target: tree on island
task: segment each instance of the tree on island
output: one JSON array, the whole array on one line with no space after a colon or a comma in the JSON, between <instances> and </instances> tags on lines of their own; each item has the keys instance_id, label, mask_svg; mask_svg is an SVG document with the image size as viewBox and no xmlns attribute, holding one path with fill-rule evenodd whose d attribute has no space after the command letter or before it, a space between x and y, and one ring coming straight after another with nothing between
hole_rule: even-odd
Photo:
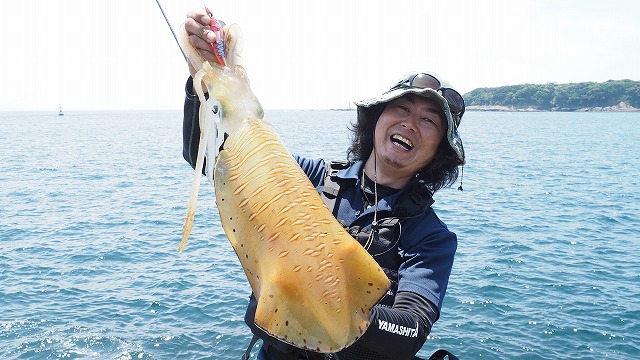
<instances>
[{"instance_id":1,"label":"tree on island","mask_svg":"<svg viewBox=\"0 0 640 360\"><path fill-rule=\"evenodd\" d=\"M624 80L611 80L601 83L591 82L560 84L551 83L545 84L529 84L505 86L493 88L478 88L463 95L467 106L501 106L522 109L532 109L546 111L572 111L590 108L601 108L617 106L622 103L640 110L640 81Z\"/></svg>"}]
</instances>

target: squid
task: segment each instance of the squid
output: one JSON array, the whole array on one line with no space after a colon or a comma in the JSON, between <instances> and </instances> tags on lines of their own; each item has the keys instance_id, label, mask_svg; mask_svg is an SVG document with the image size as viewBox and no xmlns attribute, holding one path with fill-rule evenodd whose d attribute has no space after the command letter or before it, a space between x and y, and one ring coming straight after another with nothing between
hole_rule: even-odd
<instances>
[{"instance_id":1,"label":"squid","mask_svg":"<svg viewBox=\"0 0 640 360\"><path fill-rule=\"evenodd\" d=\"M297 347L323 353L336 352L354 343L369 327L371 310L385 295L390 285L388 278L370 254L352 237L347 233L323 202L318 192L279 138L271 124L263 119L265 112L250 87L248 76L241 64L241 35L239 26L234 24L224 30L223 44L214 44L224 61L209 63L191 46L184 26L179 30L178 41L187 59L196 70L194 85L200 101L199 118L201 136L191 193L179 251L183 250L192 229L203 165L207 159L205 173L213 185L222 226L241 264L258 303L254 323L275 338ZM203 85L208 90L208 100L202 89ZM214 20L216 26L222 29L221 24Z\"/></svg>"}]
</instances>

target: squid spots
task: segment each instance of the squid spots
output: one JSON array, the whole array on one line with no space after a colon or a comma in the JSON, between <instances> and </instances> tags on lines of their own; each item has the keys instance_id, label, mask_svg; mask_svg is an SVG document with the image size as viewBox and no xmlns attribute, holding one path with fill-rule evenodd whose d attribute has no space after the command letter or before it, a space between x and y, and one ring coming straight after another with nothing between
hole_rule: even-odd
<instances>
[{"instance_id":1,"label":"squid spots","mask_svg":"<svg viewBox=\"0 0 640 360\"><path fill-rule=\"evenodd\" d=\"M279 237L281 233L279 232L272 234L267 240L267 242L271 242L275 241Z\"/></svg>"},{"instance_id":2,"label":"squid spots","mask_svg":"<svg viewBox=\"0 0 640 360\"><path fill-rule=\"evenodd\" d=\"M275 226L275 228L278 228L282 226L287 223L288 219L285 217L286 218L282 218Z\"/></svg>"},{"instance_id":3,"label":"squid spots","mask_svg":"<svg viewBox=\"0 0 640 360\"><path fill-rule=\"evenodd\" d=\"M290 251L289 250L285 250L285 251L280 252L278 256L278 257L282 258L288 255Z\"/></svg>"}]
</instances>

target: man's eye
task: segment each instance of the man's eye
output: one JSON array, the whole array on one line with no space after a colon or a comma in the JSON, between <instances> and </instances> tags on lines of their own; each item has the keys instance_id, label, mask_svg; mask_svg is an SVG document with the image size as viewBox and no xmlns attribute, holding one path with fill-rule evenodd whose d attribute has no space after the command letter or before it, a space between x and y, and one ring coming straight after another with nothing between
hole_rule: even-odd
<instances>
[{"instance_id":1,"label":"man's eye","mask_svg":"<svg viewBox=\"0 0 640 360\"><path fill-rule=\"evenodd\" d=\"M428 117L423 118L423 119L427 125L428 126L433 127L437 129L441 129L441 127L440 122L433 118L429 117Z\"/></svg>"}]
</instances>

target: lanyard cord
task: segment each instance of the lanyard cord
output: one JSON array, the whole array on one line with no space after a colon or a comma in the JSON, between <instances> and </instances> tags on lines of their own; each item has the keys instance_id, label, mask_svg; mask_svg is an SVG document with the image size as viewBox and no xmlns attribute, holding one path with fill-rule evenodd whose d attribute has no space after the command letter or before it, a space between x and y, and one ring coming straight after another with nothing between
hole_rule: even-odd
<instances>
[{"instance_id":1,"label":"lanyard cord","mask_svg":"<svg viewBox=\"0 0 640 360\"><path fill-rule=\"evenodd\" d=\"M372 222L372 229L370 233L366 243L365 242L364 247L367 252L373 243L375 234L377 234L378 230L377 216L378 208L378 191L377 184L378 186L377 179L377 156L375 150L375 144L373 148L374 162L374 218ZM362 182L361 186L364 186L365 176L364 168L363 167L361 183ZM374 140L375 138L375 130L374 132Z\"/></svg>"}]
</instances>

